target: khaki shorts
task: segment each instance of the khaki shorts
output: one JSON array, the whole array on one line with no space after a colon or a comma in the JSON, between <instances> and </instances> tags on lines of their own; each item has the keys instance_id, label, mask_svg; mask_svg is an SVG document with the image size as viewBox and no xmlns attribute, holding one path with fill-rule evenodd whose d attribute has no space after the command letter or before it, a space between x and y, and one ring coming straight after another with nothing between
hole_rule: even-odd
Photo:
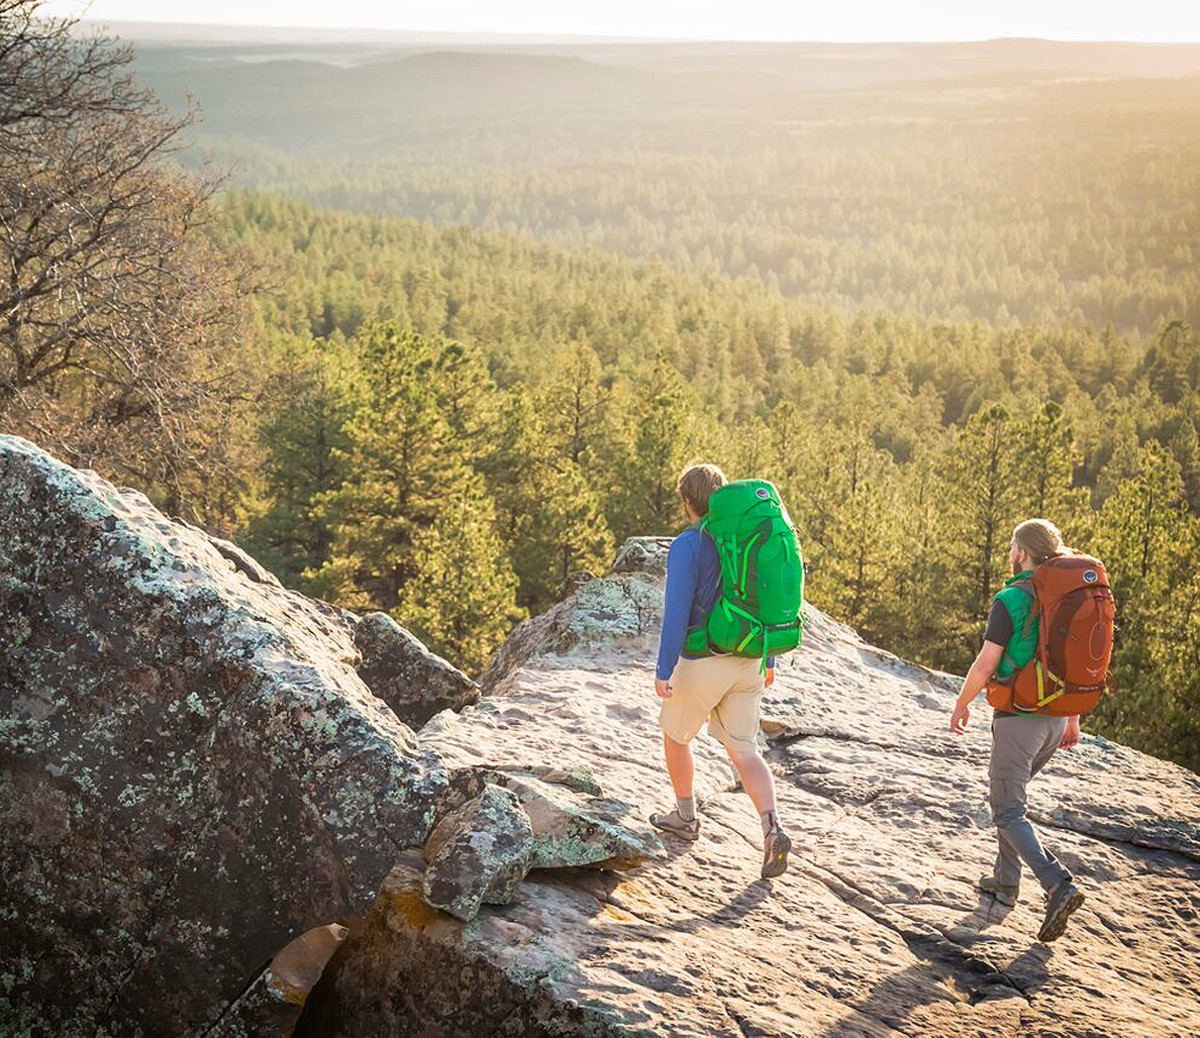
<instances>
[{"instance_id":1,"label":"khaki shorts","mask_svg":"<svg viewBox=\"0 0 1200 1038\"><path fill-rule=\"evenodd\" d=\"M661 702L660 725L664 733L677 743L687 744L696 736L707 721L710 734L730 750L756 753L761 698L764 687L760 660L728 656L694 659L680 659L670 679L674 694Z\"/></svg>"}]
</instances>

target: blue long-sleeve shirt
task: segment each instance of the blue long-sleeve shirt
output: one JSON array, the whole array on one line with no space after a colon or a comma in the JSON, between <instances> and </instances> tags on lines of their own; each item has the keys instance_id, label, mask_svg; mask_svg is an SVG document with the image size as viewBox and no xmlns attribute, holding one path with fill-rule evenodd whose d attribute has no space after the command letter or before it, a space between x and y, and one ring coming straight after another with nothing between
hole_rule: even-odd
<instances>
[{"instance_id":1,"label":"blue long-sleeve shirt","mask_svg":"<svg viewBox=\"0 0 1200 1038\"><path fill-rule=\"evenodd\" d=\"M668 552L665 601L656 672L658 680L668 680L681 656L688 628L706 620L719 594L721 579L719 558L712 539L695 527L690 527L675 538Z\"/></svg>"}]
</instances>

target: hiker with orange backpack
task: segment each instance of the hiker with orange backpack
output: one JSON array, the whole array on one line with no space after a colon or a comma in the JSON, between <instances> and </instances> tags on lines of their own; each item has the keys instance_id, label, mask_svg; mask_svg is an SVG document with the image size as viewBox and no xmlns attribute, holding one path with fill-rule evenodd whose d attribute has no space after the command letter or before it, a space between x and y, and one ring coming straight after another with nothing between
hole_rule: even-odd
<instances>
[{"instance_id":1,"label":"hiker with orange backpack","mask_svg":"<svg viewBox=\"0 0 1200 1038\"><path fill-rule=\"evenodd\" d=\"M779 823L772 774L758 750L759 710L763 689L774 681L773 654L797 647L800 638L803 567L795 531L774 487L764 480L728 481L717 465L701 464L688 467L679 478L678 488L690 526L673 541L668 554L665 605L654 689L661 701L660 719L666 764L677 802L673 811L652 814L649 821L659 829L693 842L700 836L693 789L694 765L690 743L707 721L709 732L722 743L760 816L764 836L763 879L786 872L791 842Z\"/></svg>"},{"instance_id":2,"label":"hiker with orange backpack","mask_svg":"<svg viewBox=\"0 0 1200 1038\"><path fill-rule=\"evenodd\" d=\"M962 735L969 721L971 703L984 688L994 710L989 768L990 804L1000 850L992 874L980 878L978 888L1008 907L1016 903L1023 863L1027 864L1046 893L1046 911L1037 939L1050 943L1062 934L1069 918L1085 901L1070 873L1041 842L1026 815L1026 786L1060 748L1072 748L1080 738L1079 717L1094 708L1105 686L1112 647L1114 604L1103 564L1066 546L1053 522L1033 518L1015 527L1008 557L1014 574L993 602L982 647L965 680L950 721L951 732Z\"/></svg>"}]
</instances>

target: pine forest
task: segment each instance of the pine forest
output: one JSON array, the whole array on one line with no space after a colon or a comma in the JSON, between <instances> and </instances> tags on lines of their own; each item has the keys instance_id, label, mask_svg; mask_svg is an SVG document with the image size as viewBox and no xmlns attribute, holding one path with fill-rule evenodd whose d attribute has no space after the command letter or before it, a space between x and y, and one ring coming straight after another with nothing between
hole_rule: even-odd
<instances>
[{"instance_id":1,"label":"pine forest","mask_svg":"<svg viewBox=\"0 0 1200 1038\"><path fill-rule=\"evenodd\" d=\"M137 41L97 43L90 73L108 109L72 123L45 98L43 137L57 143L30 180L17 137L0 148L0 178L22 217L7 237L10 265L29 264L27 295L78 257L45 237L65 195L87 209L101 194L127 224L122 241L153 242L159 280L113 289L142 257L75 271L72 292L116 292L101 305L0 332L0 421L69 460L144 491L163 508L242 544L288 585L348 608L386 611L468 672L478 673L518 621L551 607L631 535L672 535L686 525L674 481L687 462L713 460L732 477L761 476L777 483L802 536L810 602L890 651L938 670L962 674L977 651L991 598L1008 576L1009 537L1018 520L1043 515L1109 567L1120 614L1111 691L1084 727L1200 769L1200 72L1200 48L1000 42L936 46L626 45L433 48ZM95 144L95 163L138 181L122 192L78 176L79 140L126 140L134 120L159 143L115 158L113 142ZM144 350L121 353L118 332L139 322ZM152 180L157 203L136 210Z\"/></svg>"}]
</instances>

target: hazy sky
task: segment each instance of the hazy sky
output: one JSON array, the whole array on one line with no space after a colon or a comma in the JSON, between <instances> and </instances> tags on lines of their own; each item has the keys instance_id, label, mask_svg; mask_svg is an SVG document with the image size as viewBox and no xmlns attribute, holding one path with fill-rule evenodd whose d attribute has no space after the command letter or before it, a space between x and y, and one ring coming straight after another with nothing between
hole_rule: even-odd
<instances>
[{"instance_id":1,"label":"hazy sky","mask_svg":"<svg viewBox=\"0 0 1200 1038\"><path fill-rule=\"evenodd\" d=\"M871 41L888 40L970 40L1006 36L1036 36L1044 38L1178 42L1200 42L1200 4L1193 0L949 0L702 0L698 3L660 0L395 0L95 0L48 0L43 10L52 14L82 15L99 21L145 21L430 31L572 34L702 39Z\"/></svg>"}]
</instances>

